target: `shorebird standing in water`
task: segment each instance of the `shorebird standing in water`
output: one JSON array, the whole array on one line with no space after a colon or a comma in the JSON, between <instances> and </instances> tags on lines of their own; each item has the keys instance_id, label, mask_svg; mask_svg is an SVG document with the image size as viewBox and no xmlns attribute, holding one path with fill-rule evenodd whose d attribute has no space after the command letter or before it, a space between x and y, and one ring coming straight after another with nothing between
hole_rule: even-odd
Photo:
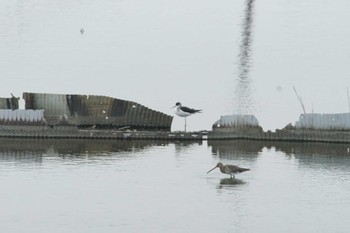
<instances>
[{"instance_id":1,"label":"shorebird standing in water","mask_svg":"<svg viewBox=\"0 0 350 233\"><path fill-rule=\"evenodd\" d=\"M234 175L240 173L251 170L247 168L242 168L235 165L225 165L220 162L219 161L216 166L207 172L208 173L217 168L219 168L221 172L225 174L229 174L230 176L230 178L234 178L236 176Z\"/></svg>"},{"instance_id":2,"label":"shorebird standing in water","mask_svg":"<svg viewBox=\"0 0 350 233\"><path fill-rule=\"evenodd\" d=\"M190 108L183 106L182 105L180 102L177 102L173 108L177 107L175 112L178 116L183 117L185 117L185 133L186 131L186 123L187 125L186 120L187 116L189 116L196 113L201 113L202 110L198 110L191 108Z\"/></svg>"}]
</instances>

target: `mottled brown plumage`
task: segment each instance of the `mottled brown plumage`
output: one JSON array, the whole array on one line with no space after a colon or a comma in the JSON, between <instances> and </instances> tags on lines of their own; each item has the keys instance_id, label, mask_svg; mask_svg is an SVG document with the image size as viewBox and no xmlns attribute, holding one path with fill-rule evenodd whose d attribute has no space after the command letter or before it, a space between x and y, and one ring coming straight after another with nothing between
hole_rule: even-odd
<instances>
[{"instance_id":1,"label":"mottled brown plumage","mask_svg":"<svg viewBox=\"0 0 350 233\"><path fill-rule=\"evenodd\" d=\"M225 165L220 162L216 164L216 166L207 172L208 173L215 169L215 168L219 168L221 172L225 174L229 174L231 178L236 174L240 173L251 170L247 168L242 168L235 165Z\"/></svg>"}]
</instances>

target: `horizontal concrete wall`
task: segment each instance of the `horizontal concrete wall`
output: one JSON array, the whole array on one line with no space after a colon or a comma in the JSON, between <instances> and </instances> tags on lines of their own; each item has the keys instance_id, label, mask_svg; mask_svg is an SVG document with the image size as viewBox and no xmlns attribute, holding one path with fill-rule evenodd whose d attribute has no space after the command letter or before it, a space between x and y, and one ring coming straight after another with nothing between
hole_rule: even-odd
<instances>
[{"instance_id":1,"label":"horizontal concrete wall","mask_svg":"<svg viewBox=\"0 0 350 233\"><path fill-rule=\"evenodd\" d=\"M80 129L75 126L67 126L31 125L6 125L0 124L0 137L7 138L70 138L93 139L137 139L135 140L143 139L147 139L172 140L200 140L207 139L207 134L202 132L189 132L185 133L181 132L153 131L129 131L127 130L125 131L109 129L95 129L91 128L87 129Z\"/></svg>"},{"instance_id":2,"label":"horizontal concrete wall","mask_svg":"<svg viewBox=\"0 0 350 233\"><path fill-rule=\"evenodd\" d=\"M350 131L340 130L306 130L298 129L296 130L278 130L275 132L243 131L238 130L238 131L227 130L225 131L222 130L209 132L208 137L209 140L216 140L239 139L264 140L271 141L300 141L331 142L341 142L350 143Z\"/></svg>"}]
</instances>

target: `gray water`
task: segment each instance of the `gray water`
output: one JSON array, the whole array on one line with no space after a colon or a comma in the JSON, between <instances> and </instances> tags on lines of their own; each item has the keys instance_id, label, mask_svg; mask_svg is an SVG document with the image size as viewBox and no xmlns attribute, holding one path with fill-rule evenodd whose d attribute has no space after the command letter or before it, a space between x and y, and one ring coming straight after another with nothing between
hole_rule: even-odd
<instances>
[{"instance_id":1,"label":"gray water","mask_svg":"<svg viewBox=\"0 0 350 233\"><path fill-rule=\"evenodd\" d=\"M341 144L297 143L273 143L254 141L203 142L203 143L135 141L24 140L0 139L0 232L20 233L63 232L231 232L349 232L350 226L348 219L350 212L350 158L349 145ZM216 165L218 161L250 168L250 171L237 175L233 181L217 169L208 174L206 172Z\"/></svg>"}]
</instances>

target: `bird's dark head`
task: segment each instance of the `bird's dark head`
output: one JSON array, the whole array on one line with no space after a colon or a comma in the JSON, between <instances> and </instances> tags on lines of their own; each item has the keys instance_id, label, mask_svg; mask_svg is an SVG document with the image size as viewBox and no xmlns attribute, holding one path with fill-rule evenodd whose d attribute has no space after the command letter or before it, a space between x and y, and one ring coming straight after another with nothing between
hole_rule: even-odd
<instances>
[{"instance_id":1,"label":"bird's dark head","mask_svg":"<svg viewBox=\"0 0 350 233\"><path fill-rule=\"evenodd\" d=\"M182 106L180 102L178 102L175 104L176 105L171 108L180 107Z\"/></svg>"},{"instance_id":2,"label":"bird's dark head","mask_svg":"<svg viewBox=\"0 0 350 233\"><path fill-rule=\"evenodd\" d=\"M216 167L220 167L219 168L223 166L224 165L220 162L218 162L216 166Z\"/></svg>"}]
</instances>

